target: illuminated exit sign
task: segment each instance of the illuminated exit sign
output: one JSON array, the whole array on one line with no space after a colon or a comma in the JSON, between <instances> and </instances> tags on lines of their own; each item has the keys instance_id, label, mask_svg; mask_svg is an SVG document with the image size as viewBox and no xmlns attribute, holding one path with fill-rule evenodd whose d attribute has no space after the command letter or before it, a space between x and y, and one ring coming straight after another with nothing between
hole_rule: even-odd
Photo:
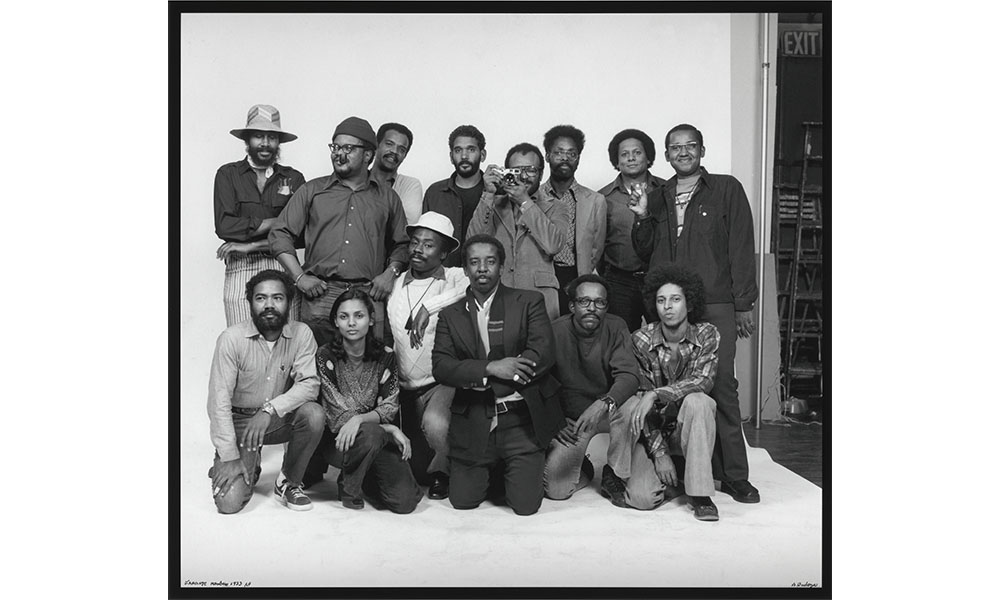
<instances>
[{"instance_id":1,"label":"illuminated exit sign","mask_svg":"<svg viewBox=\"0 0 1000 600\"><path fill-rule=\"evenodd\" d=\"M809 24L779 24L780 38L780 53L786 57L822 57L822 26Z\"/></svg>"}]
</instances>

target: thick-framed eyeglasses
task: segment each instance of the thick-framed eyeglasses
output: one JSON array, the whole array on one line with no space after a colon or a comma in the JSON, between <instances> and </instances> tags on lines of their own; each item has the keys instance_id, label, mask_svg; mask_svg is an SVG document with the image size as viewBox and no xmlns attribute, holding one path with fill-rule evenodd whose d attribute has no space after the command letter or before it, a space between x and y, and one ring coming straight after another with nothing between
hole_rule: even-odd
<instances>
[{"instance_id":1,"label":"thick-framed eyeglasses","mask_svg":"<svg viewBox=\"0 0 1000 600\"><path fill-rule=\"evenodd\" d=\"M592 299L588 297L580 297L573 300L576 305L583 309L587 309L593 303L596 308L601 309L607 308L608 304L607 299L603 298Z\"/></svg>"},{"instance_id":2,"label":"thick-framed eyeglasses","mask_svg":"<svg viewBox=\"0 0 1000 600\"><path fill-rule=\"evenodd\" d=\"M679 154L682 149L685 149L688 153L692 153L698 150L699 144L696 140L685 144L671 144L667 146L668 151L672 154Z\"/></svg>"},{"instance_id":3,"label":"thick-framed eyeglasses","mask_svg":"<svg viewBox=\"0 0 1000 600\"><path fill-rule=\"evenodd\" d=\"M567 158L571 160L575 160L579 155L577 150L554 149L550 152L552 156L562 158Z\"/></svg>"},{"instance_id":4,"label":"thick-framed eyeglasses","mask_svg":"<svg viewBox=\"0 0 1000 600\"><path fill-rule=\"evenodd\" d=\"M540 168L533 166L523 166L518 168L524 173L530 175L534 175L540 172Z\"/></svg>"},{"instance_id":5,"label":"thick-framed eyeglasses","mask_svg":"<svg viewBox=\"0 0 1000 600\"><path fill-rule=\"evenodd\" d=\"M332 143L328 145L332 154L337 154L342 151L346 154L350 154L356 149L362 149L365 147L362 145L347 144L341 145Z\"/></svg>"}]
</instances>

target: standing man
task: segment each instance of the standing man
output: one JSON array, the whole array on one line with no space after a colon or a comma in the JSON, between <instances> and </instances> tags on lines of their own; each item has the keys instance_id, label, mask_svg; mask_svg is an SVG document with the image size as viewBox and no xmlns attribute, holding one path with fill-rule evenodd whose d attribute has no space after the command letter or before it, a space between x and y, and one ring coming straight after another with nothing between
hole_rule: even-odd
<instances>
[{"instance_id":1,"label":"standing man","mask_svg":"<svg viewBox=\"0 0 1000 600\"><path fill-rule=\"evenodd\" d=\"M455 388L436 383L432 371L432 356L439 311L465 296L469 281L463 269L458 267L443 267L442 262L461 245L454 236L451 221L441 213L427 212L406 228L410 238L409 269L396 279L387 304L387 317L393 336L400 390L400 412L403 433L412 441L412 456L410 464L419 483L429 485L428 498L443 499L448 497L449 477L447 437Z\"/></svg>"},{"instance_id":2,"label":"standing man","mask_svg":"<svg viewBox=\"0 0 1000 600\"><path fill-rule=\"evenodd\" d=\"M559 317L552 323L557 353L553 375L561 382L560 399L566 423L549 445L546 461L544 479L545 495L554 500L568 499L575 491L588 485L594 476L594 466L585 455L593 435L609 432L609 417L638 390L638 367L629 331L621 318L608 313L607 284L599 275L585 274L568 283L570 314Z\"/></svg>"},{"instance_id":3,"label":"standing man","mask_svg":"<svg viewBox=\"0 0 1000 600\"><path fill-rule=\"evenodd\" d=\"M717 404L717 441L713 462L714 477L721 481L721 490L740 502L755 503L760 501L759 491L748 481L748 464L743 434L735 368L736 339L750 337L754 330L753 309L757 294L752 215L747 197L740 182L732 176L711 174L699 164L705 153L702 133L692 125L680 124L671 129L666 136L666 155L676 173L665 185L639 197L633 209L639 218L633 233L633 241L638 255L653 266L673 261L691 269L703 279L707 294L704 320L713 324L720 333L718 372L711 394Z\"/></svg>"},{"instance_id":4,"label":"standing man","mask_svg":"<svg viewBox=\"0 0 1000 600\"><path fill-rule=\"evenodd\" d=\"M439 320L432 357L433 375L438 382L456 388L448 437L451 465L450 503L457 509L474 509L487 497L490 468L502 464L505 493L508 505L519 515L535 514L540 506L543 495L544 454L553 436L564 423L558 399L558 383L549 373L554 361L552 330L541 295L534 291L508 288L500 283L505 261L505 250L498 240L486 235L472 235L463 245L463 260L470 285L465 300L443 309Z\"/></svg>"},{"instance_id":5,"label":"standing man","mask_svg":"<svg viewBox=\"0 0 1000 600\"><path fill-rule=\"evenodd\" d=\"M539 196L565 205L570 217L566 244L554 257L555 274L558 280L559 313L563 315L569 313L568 298L565 288L569 282L579 276L596 272L605 246L607 209L605 198L600 194L579 184L574 178L585 143L585 133L571 125L557 125L546 132L543 141L547 162L551 169L550 179L541 186Z\"/></svg>"},{"instance_id":6,"label":"standing man","mask_svg":"<svg viewBox=\"0 0 1000 600\"><path fill-rule=\"evenodd\" d=\"M505 167L520 169L519 176L509 173L502 178L496 165L489 165L484 175L484 193L476 209L469 226L468 235L483 234L496 237L504 247L507 261L501 274L501 282L508 287L537 290L544 296L548 318L554 319L559 316L558 293L559 283L555 274L553 258L564 248L569 229L570 211L566 206L537 194L544 169L542 153L537 147L529 143L522 143L510 148L505 159Z\"/></svg>"},{"instance_id":7,"label":"standing man","mask_svg":"<svg viewBox=\"0 0 1000 600\"><path fill-rule=\"evenodd\" d=\"M319 382L315 363L316 343L308 327L301 322L288 322L288 308L294 296L293 284L285 273L274 270L265 270L252 277L245 287L245 296L253 318L227 328L218 339L210 373L208 407L212 442L216 451L213 465L209 472L216 506L221 514L237 513L249 502L260 473L260 452L263 445L287 443L281 470L274 487L274 496L278 502L292 510L310 510L312 501L300 490L304 470L323 433L325 413L317 401Z\"/></svg>"},{"instance_id":8,"label":"standing man","mask_svg":"<svg viewBox=\"0 0 1000 600\"><path fill-rule=\"evenodd\" d=\"M380 126L376 136L377 144L375 164L372 173L380 181L391 186L400 198L408 223L414 223L420 216L423 193L422 185L417 178L398 173L398 169L405 159L412 146L413 136L411 130L404 125L397 123L386 123Z\"/></svg>"},{"instance_id":9,"label":"standing man","mask_svg":"<svg viewBox=\"0 0 1000 600\"><path fill-rule=\"evenodd\" d=\"M295 286L305 297L302 303L302 320L312 329L318 343L322 345L332 340L333 332L329 313L336 298L347 289L361 288L375 300L375 331L381 336L384 318L383 300L387 297L394 280L406 265L408 239L405 230L405 216L398 194L368 171L376 150L376 134L366 120L350 116L337 126L330 147L334 173L311 180L298 189L280 215L269 236L271 250L294 281ZM305 264L300 264L295 252L294 240L305 234Z\"/></svg>"},{"instance_id":10,"label":"standing man","mask_svg":"<svg viewBox=\"0 0 1000 600\"><path fill-rule=\"evenodd\" d=\"M655 159L655 146L653 140L643 131L636 129L626 129L616 134L609 143L608 152L610 162L621 174L598 192L607 200L607 232L603 257L603 274L608 283L608 312L621 317L625 320L630 331L634 331L641 327L643 314L649 323L656 320L654 314L647 313L642 296L642 285L648 266L637 256L632 243L632 233L637 217L630 207L636 202L637 195L632 191L646 189L647 193L666 184L666 180L651 174L649 170Z\"/></svg>"},{"instance_id":11,"label":"standing man","mask_svg":"<svg viewBox=\"0 0 1000 600\"><path fill-rule=\"evenodd\" d=\"M423 200L422 210L426 212L431 211L443 214L451 220L455 232L455 236L460 242L464 241L470 221L484 191L483 173L480 169L481 161L486 158L485 137L474 125L461 125L451 132L448 143L450 160L455 169L451 177L433 184L428 188ZM462 267L459 253L455 252L450 254L444 263L446 267Z\"/></svg>"},{"instance_id":12,"label":"standing man","mask_svg":"<svg viewBox=\"0 0 1000 600\"><path fill-rule=\"evenodd\" d=\"M224 243L217 249L217 257L226 264L223 296L227 327L250 319L251 315L245 297L245 287L250 278L265 269L279 269L280 265L270 252L267 236L276 218L294 193L305 181L302 173L288 166L278 164L281 144L295 140L297 136L281 129L280 113L274 106L258 104L250 107L245 128L230 130L232 135L244 141L247 156L241 160L223 165L216 173L214 188L215 232ZM298 303L291 306L290 316L293 321L298 319Z\"/></svg>"},{"instance_id":13,"label":"standing man","mask_svg":"<svg viewBox=\"0 0 1000 600\"><path fill-rule=\"evenodd\" d=\"M640 374L639 394L630 398L612 418L608 455L601 490L614 504L646 510L654 508L682 493L687 493L696 520L718 521L718 510L711 498L715 492L712 470L712 457L715 438L715 402L709 395L717 369L719 335L714 325L699 321L704 307L705 291L700 278L690 270L674 265L653 267L645 282L645 293L654 305L659 319L634 332L632 336ZM683 474L670 455L684 457Z\"/></svg>"}]
</instances>

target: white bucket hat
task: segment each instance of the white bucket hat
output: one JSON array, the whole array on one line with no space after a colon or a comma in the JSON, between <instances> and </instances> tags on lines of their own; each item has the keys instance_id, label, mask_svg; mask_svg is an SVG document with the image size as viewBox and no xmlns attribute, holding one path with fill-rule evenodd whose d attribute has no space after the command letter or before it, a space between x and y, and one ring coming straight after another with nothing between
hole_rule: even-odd
<instances>
[{"instance_id":1,"label":"white bucket hat","mask_svg":"<svg viewBox=\"0 0 1000 600\"><path fill-rule=\"evenodd\" d=\"M407 235L412 235L413 231L418 228L423 228L428 229L442 235L451 246L447 251L452 251L460 246L459 240L453 237L454 227L450 219L439 212L429 211L422 214L416 223L405 227Z\"/></svg>"}]
</instances>

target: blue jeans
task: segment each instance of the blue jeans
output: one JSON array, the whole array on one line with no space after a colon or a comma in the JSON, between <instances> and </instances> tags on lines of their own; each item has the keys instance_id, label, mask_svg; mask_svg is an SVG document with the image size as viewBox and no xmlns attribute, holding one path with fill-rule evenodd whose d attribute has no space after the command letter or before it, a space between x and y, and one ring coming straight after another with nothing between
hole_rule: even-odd
<instances>
[{"instance_id":1,"label":"blue jeans","mask_svg":"<svg viewBox=\"0 0 1000 600\"><path fill-rule=\"evenodd\" d=\"M581 468L589 443L597 433L609 433L609 423L606 415L598 423L598 427L588 433L579 435L576 443L566 446L555 438L550 443L547 453L543 478L543 485L546 497L555 500L565 500L578 490L584 488L590 483L590 479L582 476ZM567 425L575 424L575 420L567 418Z\"/></svg>"},{"instance_id":2,"label":"blue jeans","mask_svg":"<svg viewBox=\"0 0 1000 600\"><path fill-rule=\"evenodd\" d=\"M361 497L364 490L370 497L379 498L392 512L404 514L413 512L423 495L414 478L408 463L404 460L389 434L378 424L366 422L361 424L352 446L343 452L336 448L334 434L327 429L324 434L330 439L324 446L323 457L331 465L342 470L344 492L350 496Z\"/></svg>"},{"instance_id":3,"label":"blue jeans","mask_svg":"<svg viewBox=\"0 0 1000 600\"><path fill-rule=\"evenodd\" d=\"M282 472L291 484L301 484L304 471L309 459L321 439L325 425L325 413L317 402L308 402L279 418L273 414L263 440L264 445L271 445L288 443L283 459ZM261 457L259 450L239 447L240 457L250 477L251 482L249 486L241 477L237 479L225 496L220 495L215 497L215 503L219 512L225 514L233 514L243 509L252 497L253 489L259 478ZM252 416L233 413L233 422L237 440L241 438ZM210 479L222 462L216 451L212 467L209 472Z\"/></svg>"}]
</instances>

